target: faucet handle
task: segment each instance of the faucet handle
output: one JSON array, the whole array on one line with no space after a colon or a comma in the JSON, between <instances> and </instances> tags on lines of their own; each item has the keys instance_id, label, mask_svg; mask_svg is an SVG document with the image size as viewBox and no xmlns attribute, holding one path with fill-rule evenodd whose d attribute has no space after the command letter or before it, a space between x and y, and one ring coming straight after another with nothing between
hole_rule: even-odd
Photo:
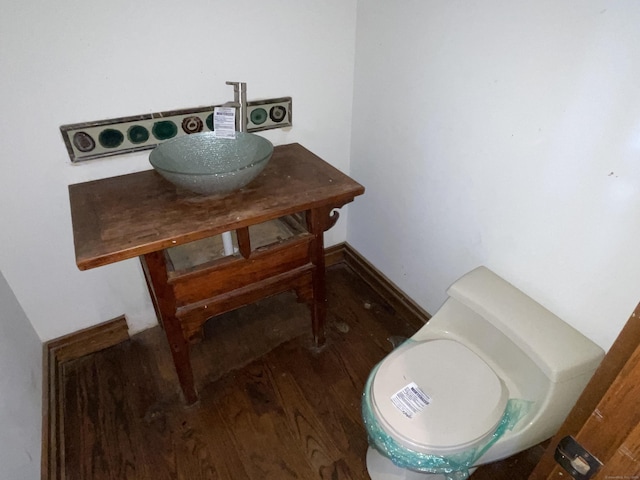
<instances>
[{"instance_id":1,"label":"faucet handle","mask_svg":"<svg viewBox=\"0 0 640 480\"><path fill-rule=\"evenodd\" d=\"M246 103L246 82L237 82L225 81L226 85L234 86L234 102L238 103L238 102L242 103L242 102Z\"/></svg>"}]
</instances>

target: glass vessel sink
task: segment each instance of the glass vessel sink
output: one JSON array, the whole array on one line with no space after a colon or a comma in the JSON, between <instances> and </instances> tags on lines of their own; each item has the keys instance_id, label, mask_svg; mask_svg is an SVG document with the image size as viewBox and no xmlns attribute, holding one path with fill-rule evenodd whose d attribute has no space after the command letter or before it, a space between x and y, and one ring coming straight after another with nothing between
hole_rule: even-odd
<instances>
[{"instance_id":1,"label":"glass vessel sink","mask_svg":"<svg viewBox=\"0 0 640 480\"><path fill-rule=\"evenodd\" d=\"M256 177L267 164L273 153L273 144L264 138L254 134L237 132L235 139L217 138L213 131L183 136L160 144L150 153L149 160L155 170L174 185L198 193L207 195L232 192L243 187Z\"/></svg>"}]
</instances>

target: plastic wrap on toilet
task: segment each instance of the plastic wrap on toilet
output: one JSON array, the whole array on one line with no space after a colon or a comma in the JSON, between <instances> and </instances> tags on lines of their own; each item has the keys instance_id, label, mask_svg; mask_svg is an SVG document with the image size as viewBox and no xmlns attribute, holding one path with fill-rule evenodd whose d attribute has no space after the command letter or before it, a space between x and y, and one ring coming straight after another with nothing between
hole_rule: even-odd
<instances>
[{"instance_id":1,"label":"plastic wrap on toilet","mask_svg":"<svg viewBox=\"0 0 640 480\"><path fill-rule=\"evenodd\" d=\"M449 456L443 456L431 455L411 450L399 444L379 425L373 412L370 395L371 384L378 368L377 365L371 373L364 390L362 401L362 412L369 439L370 445L392 461L397 466L427 473L443 474L449 480L463 480L469 477L468 471L489 448L508 431L513 429L518 422L529 412L532 402L518 399L509 399L501 420L492 435L472 448Z\"/></svg>"}]
</instances>

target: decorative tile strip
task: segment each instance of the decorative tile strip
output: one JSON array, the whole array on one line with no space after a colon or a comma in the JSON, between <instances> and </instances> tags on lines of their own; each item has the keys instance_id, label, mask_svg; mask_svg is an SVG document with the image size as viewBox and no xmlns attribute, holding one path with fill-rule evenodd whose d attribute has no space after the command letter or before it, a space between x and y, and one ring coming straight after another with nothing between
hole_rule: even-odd
<instances>
[{"instance_id":1,"label":"decorative tile strip","mask_svg":"<svg viewBox=\"0 0 640 480\"><path fill-rule=\"evenodd\" d=\"M74 124L62 125L60 130L70 158L73 163L151 149L160 143L181 136L194 133L213 130L213 113L215 106L193 108ZM247 131L254 132L277 128L292 127L292 97L279 98L247 102Z\"/></svg>"}]
</instances>

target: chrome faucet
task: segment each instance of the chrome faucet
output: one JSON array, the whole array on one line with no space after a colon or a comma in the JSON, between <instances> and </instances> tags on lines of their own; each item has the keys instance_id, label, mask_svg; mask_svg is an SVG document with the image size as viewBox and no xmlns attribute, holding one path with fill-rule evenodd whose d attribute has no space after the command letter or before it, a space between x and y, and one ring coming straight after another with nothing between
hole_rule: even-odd
<instances>
[{"instance_id":1,"label":"chrome faucet","mask_svg":"<svg viewBox=\"0 0 640 480\"><path fill-rule=\"evenodd\" d=\"M237 108L236 123L236 131L241 132L247 132L247 106L246 87L246 83L242 82L233 82L227 81L226 85L234 85L234 100L223 104L224 107L233 107Z\"/></svg>"},{"instance_id":2,"label":"chrome faucet","mask_svg":"<svg viewBox=\"0 0 640 480\"><path fill-rule=\"evenodd\" d=\"M242 82L231 82L227 81L226 85L234 85L234 100L223 104L223 107L234 107L238 110L235 119L236 125L235 127L236 131L246 133L247 129L247 108L246 87L246 83ZM234 255L237 249L234 247L231 232L227 231L221 234L223 243L224 254L227 256Z\"/></svg>"}]
</instances>

